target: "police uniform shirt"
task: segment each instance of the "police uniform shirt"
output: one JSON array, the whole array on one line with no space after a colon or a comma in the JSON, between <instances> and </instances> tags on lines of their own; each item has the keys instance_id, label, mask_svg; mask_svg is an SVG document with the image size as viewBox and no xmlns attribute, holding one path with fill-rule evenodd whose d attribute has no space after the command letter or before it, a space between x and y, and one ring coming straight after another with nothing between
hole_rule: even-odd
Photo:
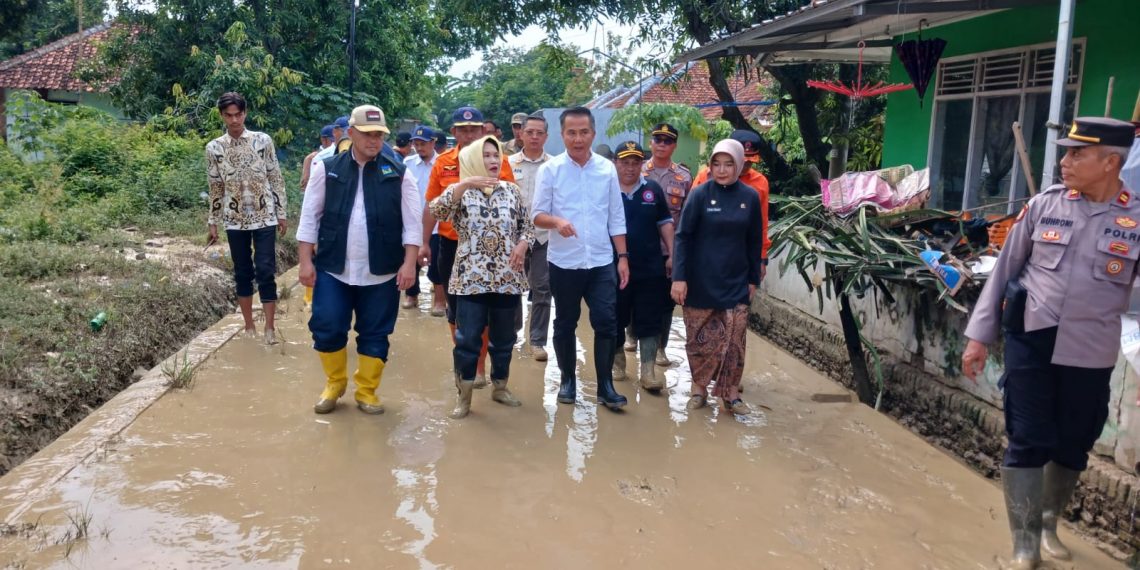
<instances>
[{"instance_id":1,"label":"police uniform shirt","mask_svg":"<svg viewBox=\"0 0 1140 570\"><path fill-rule=\"evenodd\" d=\"M1134 189L1140 189L1140 138L1137 138L1132 145L1129 156L1122 168L1121 175L1121 179L1127 188Z\"/></svg>"},{"instance_id":2,"label":"police uniform shirt","mask_svg":"<svg viewBox=\"0 0 1140 570\"><path fill-rule=\"evenodd\" d=\"M664 193L658 183L642 178L640 185L629 193L622 192L623 202L626 221L626 240L629 256L630 280L665 276L664 265L665 260L659 244L660 240L659 227L673 221L666 203Z\"/></svg>"},{"instance_id":3,"label":"police uniform shirt","mask_svg":"<svg viewBox=\"0 0 1140 570\"><path fill-rule=\"evenodd\" d=\"M1088 200L1080 192L1056 185L1035 196L1022 210L975 307L966 331L966 337L990 345L998 339L1004 291L1009 280L1018 279L1028 292L1023 327L1028 332L1056 326L1058 330L1051 362L1057 365L1091 368L1114 367L1118 356L1121 327L1120 316L1127 308L1140 249L1140 200L1126 187L1110 202L1096 203Z\"/></svg>"},{"instance_id":4,"label":"police uniform shirt","mask_svg":"<svg viewBox=\"0 0 1140 570\"><path fill-rule=\"evenodd\" d=\"M672 215L675 224L679 222L680 214L685 201L692 186L692 175L686 167L674 162L667 168L655 168L651 160L646 162L643 171L643 176L647 179L655 182L661 187L665 194L668 208Z\"/></svg>"}]
</instances>

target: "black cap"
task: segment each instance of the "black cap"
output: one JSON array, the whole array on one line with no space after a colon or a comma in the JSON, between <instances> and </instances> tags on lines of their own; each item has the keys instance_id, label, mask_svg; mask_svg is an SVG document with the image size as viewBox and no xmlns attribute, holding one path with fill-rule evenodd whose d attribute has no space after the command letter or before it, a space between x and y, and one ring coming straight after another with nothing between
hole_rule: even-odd
<instances>
[{"instance_id":1,"label":"black cap","mask_svg":"<svg viewBox=\"0 0 1140 570\"><path fill-rule=\"evenodd\" d=\"M1131 123L1110 118L1094 117L1077 117L1074 121L1066 138L1058 139L1055 143L1060 146L1071 147L1080 147L1098 145L1125 147L1131 147L1135 136L1136 127Z\"/></svg>"},{"instance_id":2,"label":"black cap","mask_svg":"<svg viewBox=\"0 0 1140 570\"><path fill-rule=\"evenodd\" d=\"M628 141L618 144L615 156L618 159L633 157L643 160L646 158L644 151L638 143L633 141Z\"/></svg>"},{"instance_id":3,"label":"black cap","mask_svg":"<svg viewBox=\"0 0 1140 570\"><path fill-rule=\"evenodd\" d=\"M396 138L396 146L400 147L404 147L409 145L411 141L411 134L407 132L399 132Z\"/></svg>"},{"instance_id":4,"label":"black cap","mask_svg":"<svg viewBox=\"0 0 1140 570\"><path fill-rule=\"evenodd\" d=\"M679 136L677 129L668 123L659 123L654 128L652 132L652 136L665 136L677 140Z\"/></svg>"},{"instance_id":5,"label":"black cap","mask_svg":"<svg viewBox=\"0 0 1140 570\"><path fill-rule=\"evenodd\" d=\"M759 154L759 148L762 142L760 136L756 133L752 131L744 129L738 129L731 133L730 138L741 143L744 149L744 155L747 157L757 157Z\"/></svg>"}]
</instances>

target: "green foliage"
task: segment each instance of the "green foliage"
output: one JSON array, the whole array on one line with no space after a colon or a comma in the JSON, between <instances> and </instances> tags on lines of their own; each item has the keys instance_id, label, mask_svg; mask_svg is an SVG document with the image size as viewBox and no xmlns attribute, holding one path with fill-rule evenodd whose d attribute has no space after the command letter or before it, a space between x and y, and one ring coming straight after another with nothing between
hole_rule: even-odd
<instances>
[{"instance_id":1,"label":"green foliage","mask_svg":"<svg viewBox=\"0 0 1140 570\"><path fill-rule=\"evenodd\" d=\"M6 0L0 3L0 56L0 61L31 50L76 32L81 24L85 30L101 23L107 15L108 0Z\"/></svg>"},{"instance_id":2,"label":"green foliage","mask_svg":"<svg viewBox=\"0 0 1140 570\"><path fill-rule=\"evenodd\" d=\"M27 154L34 154L43 151L48 143L44 138L45 133L50 132L68 119L107 122L112 120L109 116L98 110L86 106L53 104L43 101L38 94L30 91L18 90L8 94L7 113L16 119L9 127L9 143L14 149Z\"/></svg>"},{"instance_id":3,"label":"green foliage","mask_svg":"<svg viewBox=\"0 0 1140 570\"><path fill-rule=\"evenodd\" d=\"M618 110L612 116L607 132L610 136L627 131L640 131L648 135L656 124L666 122L675 126L680 132L688 134L701 142L709 138L709 125L698 109L687 105L658 103L648 103L640 105L631 105Z\"/></svg>"},{"instance_id":4,"label":"green foliage","mask_svg":"<svg viewBox=\"0 0 1140 570\"><path fill-rule=\"evenodd\" d=\"M37 110L26 119L27 124L54 125L26 140L34 146L40 159L34 162L25 159L8 147L0 147L0 243L41 240L70 243L91 239L110 228L134 225L168 228L177 225L190 214L195 229L200 227L205 214L205 203L202 195L205 190L204 139L191 135L177 135L151 125L124 125L99 115L89 115L72 107L45 103L33 97L24 108Z\"/></svg>"},{"instance_id":5,"label":"green foliage","mask_svg":"<svg viewBox=\"0 0 1140 570\"><path fill-rule=\"evenodd\" d=\"M133 118L148 118L176 105L172 85L179 84L185 93L199 92L213 69L191 53L194 47L211 56L225 51L231 43L227 33L235 22L243 22L248 46L259 46L277 65L305 76L307 85L348 87L347 34L352 2L319 2L312 0L244 0L238 3L225 0L156 0L140 4L120 6L119 18L133 28L124 27L102 49L95 63L84 71L84 79L98 80L116 76L119 80L111 91L117 105ZM444 56L465 57L473 47L489 45L495 37L485 29L476 33L446 25L453 0L411 0L397 3L375 2L361 3L357 15L355 91L371 94L390 117L424 114L424 103L441 87L428 75L442 70ZM348 104L321 118L321 126L362 102L355 94ZM244 93L252 102L257 93ZM253 112L264 111L255 103ZM253 58L255 66L264 60Z\"/></svg>"},{"instance_id":6,"label":"green foliage","mask_svg":"<svg viewBox=\"0 0 1140 570\"><path fill-rule=\"evenodd\" d=\"M216 107L217 98L225 92L236 91L243 94L249 104L246 127L269 133L278 147L300 155L312 147L314 139L310 136L335 117L360 104L380 104L375 97L359 93L354 96L330 85L313 85L306 75L283 66L260 45L251 45L244 22L234 22L225 35L225 42L214 53L191 47L191 64L202 69L204 74L196 90L187 93L179 83L173 86L174 105L166 109L164 114L151 117L151 124L178 132L193 132L208 138L217 134L222 126L220 114Z\"/></svg>"},{"instance_id":7,"label":"green foliage","mask_svg":"<svg viewBox=\"0 0 1140 570\"><path fill-rule=\"evenodd\" d=\"M705 146L699 157L699 162L703 164L707 163L714 147L719 142L730 137L731 133L735 130L732 124L724 120L718 120L711 123L708 132L708 136L705 142Z\"/></svg>"},{"instance_id":8,"label":"green foliage","mask_svg":"<svg viewBox=\"0 0 1140 570\"><path fill-rule=\"evenodd\" d=\"M905 283L942 292L944 287L934 274L926 269L918 254L926 248L920 241L905 236L898 230L910 220L935 217L951 218L950 214L937 210L915 210L893 215L867 216L868 208L863 208L848 218L840 218L827 211L818 196L790 197L773 195L771 200L782 212L781 218L772 224L768 231L773 243L769 257L784 256L779 266L780 275L793 268L802 276L809 290L817 294L821 313L824 296L855 294L861 297L874 286L888 299L894 299L885 285L890 282ZM824 278L817 282L808 276L822 263L825 273ZM966 310L947 295L941 298L954 309Z\"/></svg>"}]
</instances>

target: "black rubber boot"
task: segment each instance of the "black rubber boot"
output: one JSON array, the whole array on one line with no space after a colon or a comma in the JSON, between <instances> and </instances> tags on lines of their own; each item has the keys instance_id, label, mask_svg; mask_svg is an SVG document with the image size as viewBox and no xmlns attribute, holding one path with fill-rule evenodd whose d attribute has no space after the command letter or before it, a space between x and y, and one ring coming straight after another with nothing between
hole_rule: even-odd
<instances>
[{"instance_id":1,"label":"black rubber boot","mask_svg":"<svg viewBox=\"0 0 1140 570\"><path fill-rule=\"evenodd\" d=\"M557 403L568 404L574 404L576 400L576 339L573 335L567 338L555 337L552 342L561 376L561 381L557 399Z\"/></svg>"},{"instance_id":2,"label":"black rubber boot","mask_svg":"<svg viewBox=\"0 0 1140 570\"><path fill-rule=\"evenodd\" d=\"M597 377L597 391L599 403L612 410L617 410L627 405L627 399L615 390L613 384L612 369L615 351L617 344L613 337L595 336L594 349L595 366Z\"/></svg>"}]
</instances>

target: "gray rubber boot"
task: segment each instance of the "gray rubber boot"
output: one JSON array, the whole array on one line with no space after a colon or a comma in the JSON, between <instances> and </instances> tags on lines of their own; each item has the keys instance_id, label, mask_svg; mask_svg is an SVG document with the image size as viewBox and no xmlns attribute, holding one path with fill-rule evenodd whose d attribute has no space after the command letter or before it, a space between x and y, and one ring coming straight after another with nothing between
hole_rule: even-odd
<instances>
[{"instance_id":1,"label":"gray rubber boot","mask_svg":"<svg viewBox=\"0 0 1140 570\"><path fill-rule=\"evenodd\" d=\"M628 377L626 369L627 361L625 351L620 348L615 351L614 360L612 371L613 380L618 381L625 381Z\"/></svg>"},{"instance_id":2,"label":"gray rubber boot","mask_svg":"<svg viewBox=\"0 0 1140 570\"><path fill-rule=\"evenodd\" d=\"M1013 545L1013 551L1010 568L1016 570L1033 570L1040 561L1040 551L1042 530L1043 488L1044 468L1022 468L1002 467L1002 480Z\"/></svg>"},{"instance_id":3,"label":"gray rubber boot","mask_svg":"<svg viewBox=\"0 0 1140 570\"><path fill-rule=\"evenodd\" d=\"M465 381L460 379L457 374L456 379L457 398L456 405L450 415L451 419L460 419L464 418L469 414L471 405L474 386L474 380L469 380Z\"/></svg>"},{"instance_id":4,"label":"gray rubber boot","mask_svg":"<svg viewBox=\"0 0 1140 570\"><path fill-rule=\"evenodd\" d=\"M492 400L501 404L511 407L517 407L522 405L520 401L513 395L507 387L507 380L496 380L492 379L493 390L492 395Z\"/></svg>"},{"instance_id":5,"label":"gray rubber boot","mask_svg":"<svg viewBox=\"0 0 1140 570\"><path fill-rule=\"evenodd\" d=\"M1042 539L1042 546L1046 553L1053 558L1060 560L1070 560L1072 556L1070 551L1059 539L1057 532L1058 521L1063 514L1079 480L1081 472L1066 468L1056 463L1050 462L1044 469L1042 522L1043 520Z\"/></svg>"},{"instance_id":6,"label":"gray rubber boot","mask_svg":"<svg viewBox=\"0 0 1140 570\"><path fill-rule=\"evenodd\" d=\"M656 393L665 387L665 382L663 376L658 376L655 369L654 359L658 344L658 338L654 336L639 339L640 345L640 376L639 380L642 387L647 390Z\"/></svg>"}]
</instances>

